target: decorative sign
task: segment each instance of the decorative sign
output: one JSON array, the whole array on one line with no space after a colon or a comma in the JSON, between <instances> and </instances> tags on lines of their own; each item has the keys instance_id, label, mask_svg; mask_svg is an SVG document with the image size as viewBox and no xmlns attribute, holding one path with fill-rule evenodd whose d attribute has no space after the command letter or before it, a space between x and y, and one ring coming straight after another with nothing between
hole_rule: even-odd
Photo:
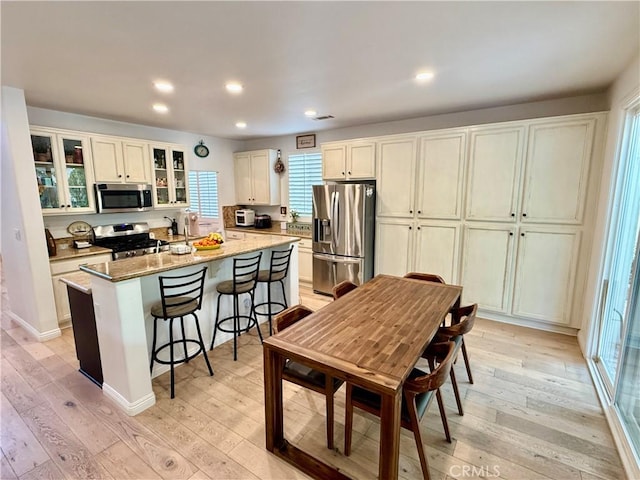
<instances>
[{"instance_id":1,"label":"decorative sign","mask_svg":"<svg viewBox=\"0 0 640 480\"><path fill-rule=\"evenodd\" d=\"M296 149L312 148L316 147L316 134L309 134L305 135L296 136Z\"/></svg>"}]
</instances>

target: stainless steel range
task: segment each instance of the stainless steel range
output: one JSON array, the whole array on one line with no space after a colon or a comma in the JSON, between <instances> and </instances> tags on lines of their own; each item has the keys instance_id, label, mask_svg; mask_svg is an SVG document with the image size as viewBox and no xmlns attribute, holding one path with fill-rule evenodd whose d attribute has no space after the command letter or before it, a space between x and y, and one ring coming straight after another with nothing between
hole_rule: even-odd
<instances>
[{"instance_id":1,"label":"stainless steel range","mask_svg":"<svg viewBox=\"0 0 640 480\"><path fill-rule=\"evenodd\" d=\"M137 256L169 250L169 241L151 239L149 232L149 225L145 222L138 223L128 223L98 226L93 227L93 244L104 248L108 248L112 250L112 256L113 260Z\"/></svg>"}]
</instances>

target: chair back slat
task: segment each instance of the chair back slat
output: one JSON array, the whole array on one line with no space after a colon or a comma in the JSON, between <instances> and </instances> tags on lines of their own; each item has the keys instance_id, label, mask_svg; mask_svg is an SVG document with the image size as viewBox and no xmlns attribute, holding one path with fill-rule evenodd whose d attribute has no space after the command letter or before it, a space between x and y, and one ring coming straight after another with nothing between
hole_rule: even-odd
<instances>
[{"instance_id":1,"label":"chair back slat","mask_svg":"<svg viewBox=\"0 0 640 480\"><path fill-rule=\"evenodd\" d=\"M438 389L443 385L449 375L453 361L455 350L455 346L454 342L447 342L445 343L434 343L429 346L423 355L428 360L432 371L424 376L417 377L406 380L403 388L408 392L416 394Z\"/></svg>"},{"instance_id":2,"label":"chair back slat","mask_svg":"<svg viewBox=\"0 0 640 480\"><path fill-rule=\"evenodd\" d=\"M277 333L285 329L294 324L300 320L314 312L302 304L298 304L300 305L293 306L280 313L274 317L275 323L274 331Z\"/></svg>"},{"instance_id":3,"label":"chair back slat","mask_svg":"<svg viewBox=\"0 0 640 480\"><path fill-rule=\"evenodd\" d=\"M235 258L233 262L233 287L234 291L242 290L246 288L251 291L255 286L257 279L262 255L262 251L257 255L252 257L242 258Z\"/></svg>"},{"instance_id":4,"label":"chair back slat","mask_svg":"<svg viewBox=\"0 0 640 480\"><path fill-rule=\"evenodd\" d=\"M288 250L280 251L272 251L271 255L269 277L270 283L277 274L282 273L281 277L286 277L288 272L290 261L291 254L293 249L293 244Z\"/></svg>"},{"instance_id":5,"label":"chair back slat","mask_svg":"<svg viewBox=\"0 0 640 480\"><path fill-rule=\"evenodd\" d=\"M204 281L207 269L206 265L205 267L195 273L175 276L159 276L160 289L163 313L164 317L168 317L167 308L173 308L192 303L197 300L198 309L201 308L204 286Z\"/></svg>"}]
</instances>

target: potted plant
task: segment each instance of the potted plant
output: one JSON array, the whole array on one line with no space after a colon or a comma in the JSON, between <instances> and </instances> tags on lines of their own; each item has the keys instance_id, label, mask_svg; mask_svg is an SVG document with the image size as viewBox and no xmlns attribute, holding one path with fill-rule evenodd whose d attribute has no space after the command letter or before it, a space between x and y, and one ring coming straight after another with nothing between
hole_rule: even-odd
<instances>
[{"instance_id":1,"label":"potted plant","mask_svg":"<svg viewBox=\"0 0 640 480\"><path fill-rule=\"evenodd\" d=\"M296 223L299 216L299 214L298 212L294 210L290 210L290 214L292 222L292 223Z\"/></svg>"},{"instance_id":2,"label":"potted plant","mask_svg":"<svg viewBox=\"0 0 640 480\"><path fill-rule=\"evenodd\" d=\"M32 141L34 153L34 157L35 161L42 162L51 162L52 159L51 156L50 144L47 138L43 137L32 137Z\"/></svg>"}]
</instances>

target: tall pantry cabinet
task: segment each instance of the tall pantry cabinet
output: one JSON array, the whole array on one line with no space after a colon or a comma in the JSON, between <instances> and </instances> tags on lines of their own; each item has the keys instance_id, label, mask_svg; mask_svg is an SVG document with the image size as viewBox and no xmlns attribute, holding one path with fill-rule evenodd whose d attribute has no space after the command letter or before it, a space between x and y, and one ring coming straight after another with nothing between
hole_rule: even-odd
<instances>
[{"instance_id":1,"label":"tall pantry cabinet","mask_svg":"<svg viewBox=\"0 0 640 480\"><path fill-rule=\"evenodd\" d=\"M583 114L420 133L412 136L380 138L378 144L378 197L376 251L376 273L402 274L414 270L440 274L448 282L463 285L463 303L477 303L486 317L567 332L579 325L582 306L581 287L585 280L591 241L592 220L601 161L606 114ZM409 143L415 146L415 153L408 148Z\"/></svg>"}]
</instances>

